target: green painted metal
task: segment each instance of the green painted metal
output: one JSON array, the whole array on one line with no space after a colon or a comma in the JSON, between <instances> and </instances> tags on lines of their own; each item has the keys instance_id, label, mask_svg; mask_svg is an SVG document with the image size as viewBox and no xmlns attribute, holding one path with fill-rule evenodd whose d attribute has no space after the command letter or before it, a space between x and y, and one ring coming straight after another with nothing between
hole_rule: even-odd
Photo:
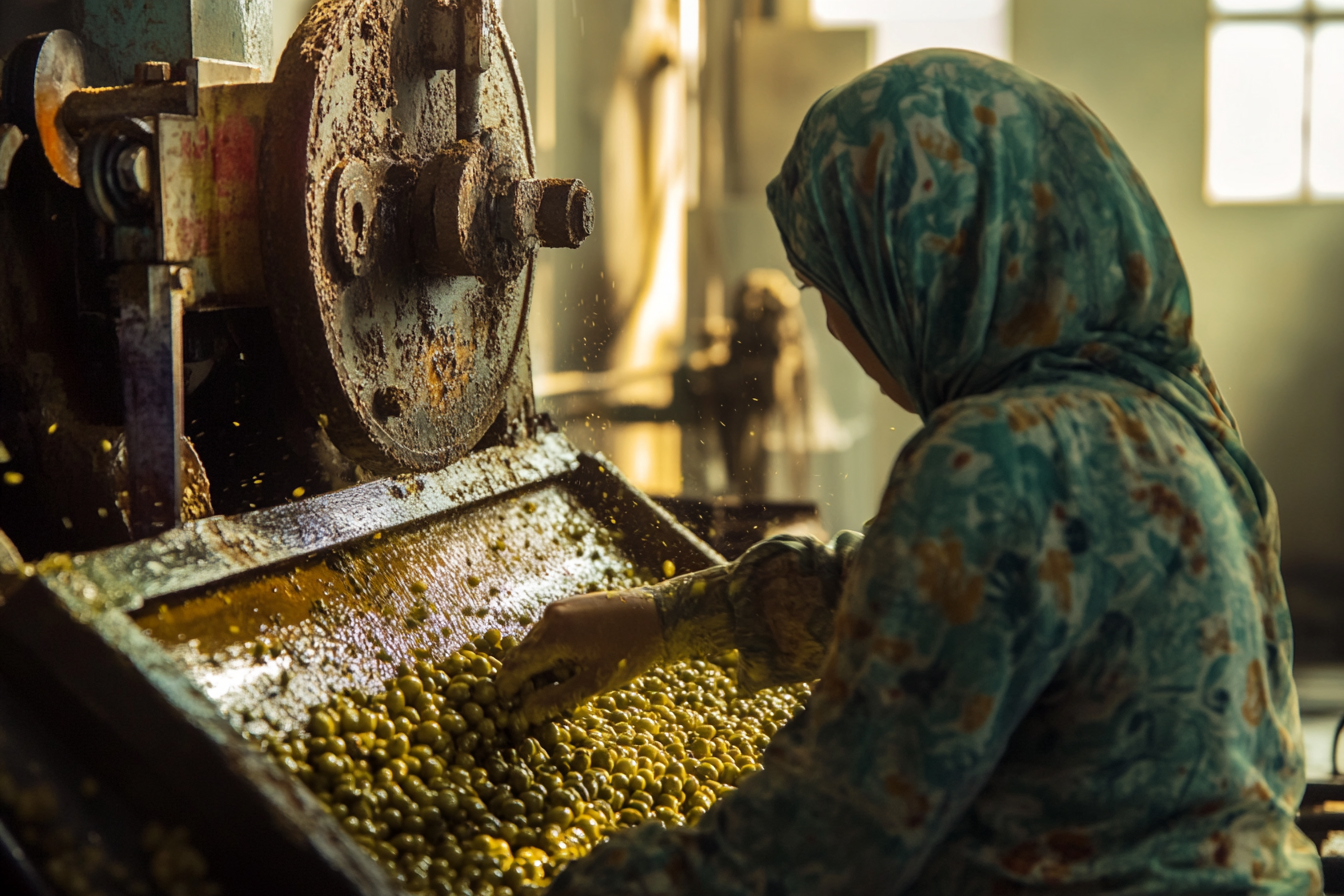
<instances>
[{"instance_id":1,"label":"green painted metal","mask_svg":"<svg viewBox=\"0 0 1344 896\"><path fill-rule=\"evenodd\" d=\"M271 61L273 0L84 0L80 35L88 55L90 82L97 87L125 83L132 79L135 63L152 60L172 62L191 57L206 57L246 63L269 71Z\"/></svg>"}]
</instances>

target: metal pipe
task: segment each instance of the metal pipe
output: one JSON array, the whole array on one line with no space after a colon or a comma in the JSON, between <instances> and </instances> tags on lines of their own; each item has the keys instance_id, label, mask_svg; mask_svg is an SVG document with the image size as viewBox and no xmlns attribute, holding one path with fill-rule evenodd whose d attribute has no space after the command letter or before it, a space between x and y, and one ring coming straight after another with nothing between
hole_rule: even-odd
<instances>
[{"instance_id":1,"label":"metal pipe","mask_svg":"<svg viewBox=\"0 0 1344 896\"><path fill-rule=\"evenodd\" d=\"M72 92L65 100L60 111L61 124L72 134L81 134L97 123L128 118L145 118L160 114L191 115L195 113L195 90L185 81L178 81L85 89Z\"/></svg>"}]
</instances>

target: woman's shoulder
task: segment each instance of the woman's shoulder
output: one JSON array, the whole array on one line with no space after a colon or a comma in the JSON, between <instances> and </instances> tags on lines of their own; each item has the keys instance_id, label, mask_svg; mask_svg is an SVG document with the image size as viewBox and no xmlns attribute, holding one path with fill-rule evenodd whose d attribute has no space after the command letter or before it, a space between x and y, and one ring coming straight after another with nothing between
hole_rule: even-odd
<instances>
[{"instance_id":1,"label":"woman's shoulder","mask_svg":"<svg viewBox=\"0 0 1344 896\"><path fill-rule=\"evenodd\" d=\"M1089 481L1114 466L1116 476L1146 467L1186 466L1206 456L1197 434L1172 406L1153 393L1123 381L1105 382L1052 383L1010 388L968 397L944 405L930 415L924 428L904 447L894 466L884 507L898 496L962 490L998 497L1001 501L1039 503L1047 491L1080 481L1072 467L1085 467Z\"/></svg>"},{"instance_id":2,"label":"woman's shoulder","mask_svg":"<svg viewBox=\"0 0 1344 896\"><path fill-rule=\"evenodd\" d=\"M1113 439L1125 436L1198 438L1183 416L1162 397L1135 384L1112 377L1095 376L1078 381L1035 384L1002 389L959 399L944 405L931 414L920 436L927 440L967 432L993 433L999 442L1044 444L1061 439Z\"/></svg>"}]
</instances>

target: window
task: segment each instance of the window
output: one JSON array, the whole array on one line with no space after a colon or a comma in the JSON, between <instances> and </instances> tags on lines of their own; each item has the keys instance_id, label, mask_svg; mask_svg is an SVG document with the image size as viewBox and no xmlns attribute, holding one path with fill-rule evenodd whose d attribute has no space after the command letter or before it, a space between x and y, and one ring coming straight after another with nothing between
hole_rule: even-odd
<instances>
[{"instance_id":1,"label":"window","mask_svg":"<svg viewBox=\"0 0 1344 896\"><path fill-rule=\"evenodd\" d=\"M811 0L812 13L818 24L831 26L861 24L870 24L876 27L876 59L882 61L925 47L947 47L971 50L1006 59L1009 55L1008 0L835 0Z\"/></svg>"},{"instance_id":2,"label":"window","mask_svg":"<svg viewBox=\"0 0 1344 896\"><path fill-rule=\"evenodd\" d=\"M1344 199L1344 0L1212 0L1213 19L1208 31L1208 64L1205 193L1211 203L1254 203Z\"/></svg>"}]
</instances>

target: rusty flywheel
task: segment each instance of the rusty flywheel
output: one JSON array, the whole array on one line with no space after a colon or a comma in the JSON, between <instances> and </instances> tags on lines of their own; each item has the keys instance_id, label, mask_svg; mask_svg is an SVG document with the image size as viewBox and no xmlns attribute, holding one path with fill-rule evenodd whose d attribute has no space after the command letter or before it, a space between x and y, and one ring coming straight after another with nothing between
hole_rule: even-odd
<instances>
[{"instance_id":1,"label":"rusty flywheel","mask_svg":"<svg viewBox=\"0 0 1344 896\"><path fill-rule=\"evenodd\" d=\"M343 453L370 469L381 472L436 469L471 449L502 407L504 388L523 340L537 246L577 246L592 228L592 199L579 181L534 179L534 154L517 63L492 0L322 0L290 41L278 68L268 112L261 159L262 251L276 321L292 370L310 410Z\"/></svg>"}]
</instances>

